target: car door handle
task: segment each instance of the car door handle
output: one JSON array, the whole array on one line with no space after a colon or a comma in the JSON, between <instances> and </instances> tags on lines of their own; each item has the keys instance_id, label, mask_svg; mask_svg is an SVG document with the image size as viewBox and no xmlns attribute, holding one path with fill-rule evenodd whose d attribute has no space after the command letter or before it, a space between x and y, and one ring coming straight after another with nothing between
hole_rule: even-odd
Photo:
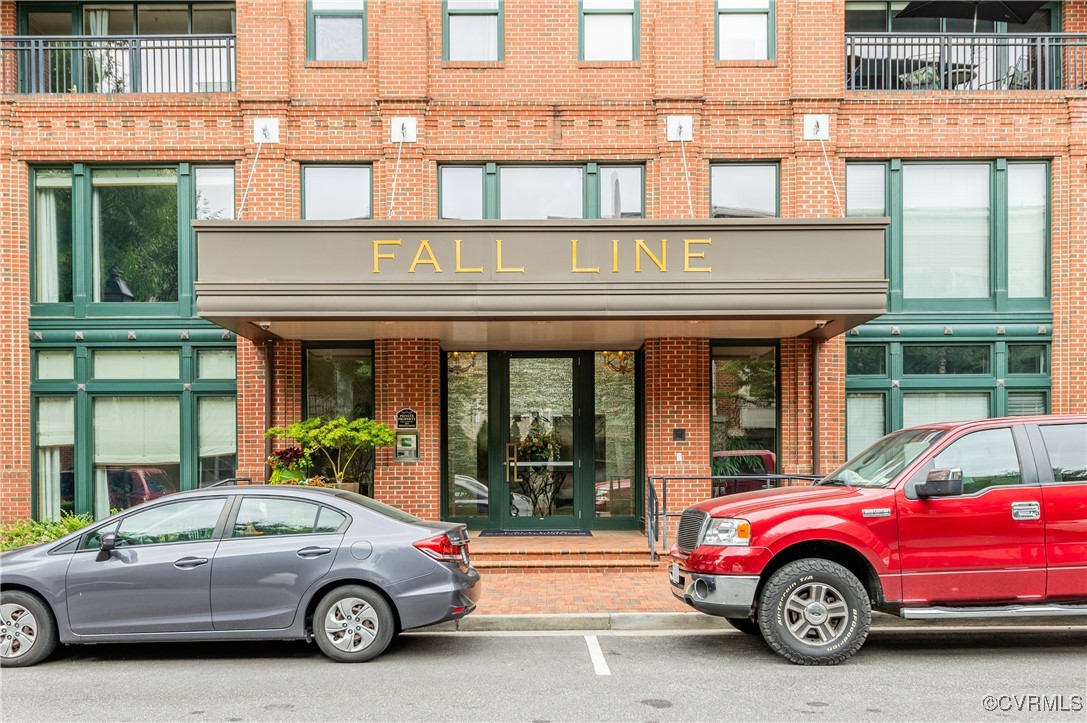
<instances>
[{"instance_id":1,"label":"car door handle","mask_svg":"<svg viewBox=\"0 0 1087 723\"><path fill-rule=\"evenodd\" d=\"M1017 521L1028 520L1038 520L1041 516L1040 504L1037 502L1011 502L1011 513L1012 519Z\"/></svg>"},{"instance_id":2,"label":"car door handle","mask_svg":"<svg viewBox=\"0 0 1087 723\"><path fill-rule=\"evenodd\" d=\"M297 556L304 558L313 558L328 554L331 552L331 548L319 547L306 547L296 552Z\"/></svg>"},{"instance_id":3,"label":"car door handle","mask_svg":"<svg viewBox=\"0 0 1087 723\"><path fill-rule=\"evenodd\" d=\"M181 569L191 569L208 563L210 561L206 558L188 557L177 560L174 564L175 567Z\"/></svg>"}]
</instances>

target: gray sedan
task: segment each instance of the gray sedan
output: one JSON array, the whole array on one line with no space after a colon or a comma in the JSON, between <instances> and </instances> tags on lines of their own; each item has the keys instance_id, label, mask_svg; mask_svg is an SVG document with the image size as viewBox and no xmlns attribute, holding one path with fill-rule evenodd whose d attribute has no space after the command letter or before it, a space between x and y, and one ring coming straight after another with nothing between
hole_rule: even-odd
<instances>
[{"instance_id":1,"label":"gray sedan","mask_svg":"<svg viewBox=\"0 0 1087 723\"><path fill-rule=\"evenodd\" d=\"M60 540L0 554L0 666L29 666L46 658L58 644L107 642L284 639L314 639L327 656L341 662L362 662L381 654L397 632L463 617L474 610L480 591L479 575L469 562L467 532L463 524L424 521L387 505L350 492L294 486L217 487L171 495L126 510Z\"/></svg>"}]
</instances>

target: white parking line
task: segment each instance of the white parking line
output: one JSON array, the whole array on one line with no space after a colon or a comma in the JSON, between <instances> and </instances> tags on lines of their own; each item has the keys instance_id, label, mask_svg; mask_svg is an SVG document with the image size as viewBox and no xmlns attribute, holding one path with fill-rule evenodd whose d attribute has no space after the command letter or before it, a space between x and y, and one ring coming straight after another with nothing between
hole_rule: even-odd
<instances>
[{"instance_id":1,"label":"white parking line","mask_svg":"<svg viewBox=\"0 0 1087 723\"><path fill-rule=\"evenodd\" d=\"M596 635L586 635L585 640L587 644L596 675L601 676L610 676L611 674Z\"/></svg>"}]
</instances>

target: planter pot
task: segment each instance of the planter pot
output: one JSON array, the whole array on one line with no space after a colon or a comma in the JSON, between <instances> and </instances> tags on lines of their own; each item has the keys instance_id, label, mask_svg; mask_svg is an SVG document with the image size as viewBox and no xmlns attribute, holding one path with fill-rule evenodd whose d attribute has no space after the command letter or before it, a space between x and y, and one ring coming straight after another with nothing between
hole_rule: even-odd
<instances>
[{"instance_id":1,"label":"planter pot","mask_svg":"<svg viewBox=\"0 0 1087 723\"><path fill-rule=\"evenodd\" d=\"M358 493L359 491L359 482L356 481L352 482L343 482L327 483L332 487L342 490Z\"/></svg>"}]
</instances>

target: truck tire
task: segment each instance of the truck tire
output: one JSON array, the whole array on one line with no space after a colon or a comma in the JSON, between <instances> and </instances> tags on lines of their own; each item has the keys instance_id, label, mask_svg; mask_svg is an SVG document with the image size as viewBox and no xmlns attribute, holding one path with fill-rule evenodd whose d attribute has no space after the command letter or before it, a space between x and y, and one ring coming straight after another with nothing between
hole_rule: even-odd
<instances>
[{"instance_id":1,"label":"truck tire","mask_svg":"<svg viewBox=\"0 0 1087 723\"><path fill-rule=\"evenodd\" d=\"M758 622L749 618L740 618L730 617L725 619L737 630L748 635L761 636L762 633Z\"/></svg>"},{"instance_id":2,"label":"truck tire","mask_svg":"<svg viewBox=\"0 0 1087 723\"><path fill-rule=\"evenodd\" d=\"M773 574L763 589L759 602L758 621L764 638L773 650L791 662L804 665L833 665L843 662L859 650L867 637L871 623L871 605L867 592L855 575L841 565L824 559L808 558L789 563Z\"/></svg>"}]
</instances>

